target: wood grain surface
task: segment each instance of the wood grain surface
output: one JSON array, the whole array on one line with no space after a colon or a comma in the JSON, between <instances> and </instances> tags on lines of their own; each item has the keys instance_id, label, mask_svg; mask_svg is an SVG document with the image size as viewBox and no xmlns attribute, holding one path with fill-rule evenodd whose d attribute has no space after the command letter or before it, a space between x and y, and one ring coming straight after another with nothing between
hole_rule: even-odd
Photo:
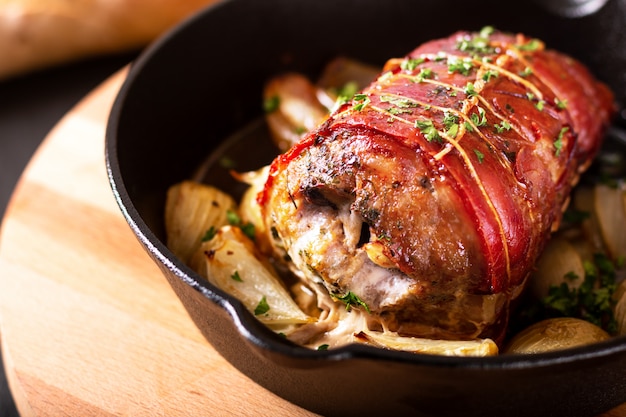
<instances>
[{"instance_id":1,"label":"wood grain surface","mask_svg":"<svg viewBox=\"0 0 626 417\"><path fill-rule=\"evenodd\" d=\"M3 355L10 386L21 416L311 416L315 415L276 396L247 378L217 354L196 328L167 282L142 248L125 222L113 198L107 179L104 158L104 131L109 110L126 72L122 70L115 74L68 113L49 134L25 171L8 208L0 232L0 325ZM604 417L626 417L626 404L607 413Z\"/></svg>"}]
</instances>

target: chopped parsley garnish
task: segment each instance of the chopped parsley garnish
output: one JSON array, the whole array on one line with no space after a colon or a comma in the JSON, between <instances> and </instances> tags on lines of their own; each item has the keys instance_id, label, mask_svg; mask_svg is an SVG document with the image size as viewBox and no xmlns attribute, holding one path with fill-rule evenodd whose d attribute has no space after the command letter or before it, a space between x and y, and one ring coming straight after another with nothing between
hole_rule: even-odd
<instances>
[{"instance_id":1,"label":"chopped parsley garnish","mask_svg":"<svg viewBox=\"0 0 626 417\"><path fill-rule=\"evenodd\" d=\"M526 68L518 74L522 77L526 77L532 74L533 73L531 68L527 67Z\"/></svg>"},{"instance_id":2,"label":"chopped parsley garnish","mask_svg":"<svg viewBox=\"0 0 626 417\"><path fill-rule=\"evenodd\" d=\"M424 135L426 139L430 142L434 141L439 142L443 141L438 131L434 126L433 121L429 119L424 120L415 120L415 127L419 129Z\"/></svg>"},{"instance_id":3,"label":"chopped parsley garnish","mask_svg":"<svg viewBox=\"0 0 626 417\"><path fill-rule=\"evenodd\" d=\"M610 334L615 334L617 325L613 310L615 302L613 295L617 288L616 277L616 269L620 267L618 263L614 263L604 254L598 253L593 256L593 261L584 261L585 277L579 277L572 272L566 274L563 281L560 285L550 287L547 296L524 309L519 316L521 326L524 327L530 324L544 319L558 317L574 317L588 321L602 328Z\"/></svg>"},{"instance_id":4,"label":"chopped parsley garnish","mask_svg":"<svg viewBox=\"0 0 626 417\"><path fill-rule=\"evenodd\" d=\"M238 271L236 271L231 275L231 279L238 282L243 282L243 281Z\"/></svg>"},{"instance_id":5,"label":"chopped parsley garnish","mask_svg":"<svg viewBox=\"0 0 626 417\"><path fill-rule=\"evenodd\" d=\"M540 111L544 111L543 110L545 106L545 101L541 100L539 100L535 105L536 109Z\"/></svg>"},{"instance_id":6,"label":"chopped parsley garnish","mask_svg":"<svg viewBox=\"0 0 626 417\"><path fill-rule=\"evenodd\" d=\"M571 225L579 225L585 220L590 218L591 215L588 211L578 210L572 207L568 207L566 211L563 214L563 223Z\"/></svg>"},{"instance_id":7,"label":"chopped parsley garnish","mask_svg":"<svg viewBox=\"0 0 626 417\"><path fill-rule=\"evenodd\" d=\"M478 113L473 113L470 117L471 121L478 127L481 127L487 125L486 112L482 107L478 106L477 107Z\"/></svg>"},{"instance_id":8,"label":"chopped parsley garnish","mask_svg":"<svg viewBox=\"0 0 626 417\"><path fill-rule=\"evenodd\" d=\"M561 100L557 98L555 98L555 103L557 108L560 109L566 109L567 107L567 100Z\"/></svg>"},{"instance_id":9,"label":"chopped parsley garnish","mask_svg":"<svg viewBox=\"0 0 626 417\"><path fill-rule=\"evenodd\" d=\"M232 225L237 225L241 223L242 221L238 214L235 212L231 210L228 210L226 214L228 223Z\"/></svg>"},{"instance_id":10,"label":"chopped parsley garnish","mask_svg":"<svg viewBox=\"0 0 626 417\"><path fill-rule=\"evenodd\" d=\"M359 87L357 82L351 81L345 84L337 90L337 98L335 106L338 107L350 101L358 91Z\"/></svg>"},{"instance_id":11,"label":"chopped parsley garnish","mask_svg":"<svg viewBox=\"0 0 626 417\"><path fill-rule=\"evenodd\" d=\"M267 301L265 296L263 296L261 300L259 302L254 311L255 316L266 314L270 309L270 307Z\"/></svg>"},{"instance_id":12,"label":"chopped parsley garnish","mask_svg":"<svg viewBox=\"0 0 626 417\"><path fill-rule=\"evenodd\" d=\"M451 137L455 138L457 136L459 129L459 118L455 113L445 112L443 122L446 129L446 134Z\"/></svg>"},{"instance_id":13,"label":"chopped parsley garnish","mask_svg":"<svg viewBox=\"0 0 626 417\"><path fill-rule=\"evenodd\" d=\"M417 76L417 80L418 82L422 82L424 79L428 79L433 78L434 74L432 70L433 69L427 68L424 69L423 68Z\"/></svg>"},{"instance_id":14,"label":"chopped parsley garnish","mask_svg":"<svg viewBox=\"0 0 626 417\"><path fill-rule=\"evenodd\" d=\"M494 70L487 70L483 75L482 77L483 81L488 82L492 79L490 78L495 78L499 76L499 72Z\"/></svg>"},{"instance_id":15,"label":"chopped parsley garnish","mask_svg":"<svg viewBox=\"0 0 626 417\"><path fill-rule=\"evenodd\" d=\"M453 73L457 72L463 75L467 76L471 71L474 67L472 60L468 58L462 59L462 60L451 56L448 60L448 72Z\"/></svg>"},{"instance_id":16,"label":"chopped parsley garnish","mask_svg":"<svg viewBox=\"0 0 626 417\"><path fill-rule=\"evenodd\" d=\"M411 71L415 70L418 66L424 62L425 62L425 58L407 58L401 62L400 67L403 70Z\"/></svg>"},{"instance_id":17,"label":"chopped parsley garnish","mask_svg":"<svg viewBox=\"0 0 626 417\"><path fill-rule=\"evenodd\" d=\"M396 97L391 95L380 95L380 101L389 103L397 107L402 108L409 108L418 107L417 103L414 102L409 99Z\"/></svg>"},{"instance_id":18,"label":"chopped parsley garnish","mask_svg":"<svg viewBox=\"0 0 626 417\"><path fill-rule=\"evenodd\" d=\"M477 106L478 113L474 113L470 115L470 119L472 123L468 122L469 121L464 122L465 129L469 132L473 132L474 126L479 127L485 126L487 123L486 115L486 111L481 107Z\"/></svg>"},{"instance_id":19,"label":"chopped parsley garnish","mask_svg":"<svg viewBox=\"0 0 626 417\"><path fill-rule=\"evenodd\" d=\"M480 151L478 149L474 149L474 152L477 157L479 163L482 163L484 159L484 154Z\"/></svg>"},{"instance_id":20,"label":"chopped parsley garnish","mask_svg":"<svg viewBox=\"0 0 626 417\"><path fill-rule=\"evenodd\" d=\"M319 345L317 348L318 351L324 351L328 350L329 346L328 344L321 344L323 345Z\"/></svg>"},{"instance_id":21,"label":"chopped parsley garnish","mask_svg":"<svg viewBox=\"0 0 626 417\"><path fill-rule=\"evenodd\" d=\"M535 51L540 49L542 45L541 41L537 39L531 39L530 41L524 44L516 45L516 48L522 51Z\"/></svg>"},{"instance_id":22,"label":"chopped parsley garnish","mask_svg":"<svg viewBox=\"0 0 626 417\"><path fill-rule=\"evenodd\" d=\"M545 307L551 314L582 318L603 328L609 333L614 334L616 330L616 324L613 312L613 303L612 297L617 287L615 280L615 266L609 258L602 254L595 254L593 262L584 261L585 277L580 286L576 288L570 288L566 282L558 286L551 287L548 295L542 302ZM580 278L571 273L566 278L576 282Z\"/></svg>"},{"instance_id":23,"label":"chopped parsley garnish","mask_svg":"<svg viewBox=\"0 0 626 417\"><path fill-rule=\"evenodd\" d=\"M454 123L447 129L446 134L451 137L455 139L458 134L459 130L459 125L458 123Z\"/></svg>"},{"instance_id":24,"label":"chopped parsley garnish","mask_svg":"<svg viewBox=\"0 0 626 417\"><path fill-rule=\"evenodd\" d=\"M355 96L354 94L354 99L358 104L355 105L354 108L357 111L361 111L366 105L370 103L370 98L366 95L368 94L356 94Z\"/></svg>"},{"instance_id":25,"label":"chopped parsley garnish","mask_svg":"<svg viewBox=\"0 0 626 417\"><path fill-rule=\"evenodd\" d=\"M349 292L342 296L335 294L331 294L332 297L346 304L346 310L350 311L354 307L362 306L369 314L370 312L369 308L365 302L364 302L356 295L351 291L347 291Z\"/></svg>"},{"instance_id":26,"label":"chopped parsley garnish","mask_svg":"<svg viewBox=\"0 0 626 417\"><path fill-rule=\"evenodd\" d=\"M414 102L409 99L397 97L390 95L380 95L380 101L388 103L393 106L385 110L392 115L409 114L413 114L412 108L418 107L418 104ZM388 119L388 123L392 123L396 120L392 117Z\"/></svg>"},{"instance_id":27,"label":"chopped parsley garnish","mask_svg":"<svg viewBox=\"0 0 626 417\"><path fill-rule=\"evenodd\" d=\"M444 112L444 117L443 122L445 127L449 129L452 125L458 123L459 119L458 115L455 114L448 111Z\"/></svg>"},{"instance_id":28,"label":"chopped parsley garnish","mask_svg":"<svg viewBox=\"0 0 626 417\"><path fill-rule=\"evenodd\" d=\"M502 120L501 123L497 124L494 125L495 131L496 129L497 133L502 133L511 129L511 126L509 122L505 120Z\"/></svg>"},{"instance_id":29,"label":"chopped parsley garnish","mask_svg":"<svg viewBox=\"0 0 626 417\"><path fill-rule=\"evenodd\" d=\"M555 155L559 156L560 153L563 145L563 141L562 140L564 135L569 129L567 126L562 128L561 129L555 141L554 142L554 147L556 148Z\"/></svg>"},{"instance_id":30,"label":"chopped parsley garnish","mask_svg":"<svg viewBox=\"0 0 626 417\"><path fill-rule=\"evenodd\" d=\"M468 39L464 38L457 42L456 46L458 50L465 52L484 54L494 53L494 49L490 46L488 37L494 31L486 29L483 29L479 34L472 37Z\"/></svg>"},{"instance_id":31,"label":"chopped parsley garnish","mask_svg":"<svg viewBox=\"0 0 626 417\"><path fill-rule=\"evenodd\" d=\"M216 228L213 226L211 226L205 233L201 239L202 242L206 242L212 240L215 236L217 232Z\"/></svg>"},{"instance_id":32,"label":"chopped parsley garnish","mask_svg":"<svg viewBox=\"0 0 626 417\"><path fill-rule=\"evenodd\" d=\"M243 233L252 240L255 240L255 229L254 225L250 222L244 223L238 214L232 210L228 210L226 214L228 223L233 226L235 226L242 230Z\"/></svg>"},{"instance_id":33,"label":"chopped parsley garnish","mask_svg":"<svg viewBox=\"0 0 626 417\"><path fill-rule=\"evenodd\" d=\"M464 90L465 94L469 97L475 96L479 94L478 93L475 89L474 83L468 82Z\"/></svg>"},{"instance_id":34,"label":"chopped parsley garnish","mask_svg":"<svg viewBox=\"0 0 626 417\"><path fill-rule=\"evenodd\" d=\"M393 115L407 114L411 114L412 112L412 110L410 109L393 107L389 107L391 108L387 109L387 112Z\"/></svg>"},{"instance_id":35,"label":"chopped parsley garnish","mask_svg":"<svg viewBox=\"0 0 626 417\"><path fill-rule=\"evenodd\" d=\"M280 99L278 95L275 95L264 100L263 105L263 109L265 113L271 113L277 110L280 104Z\"/></svg>"}]
</instances>

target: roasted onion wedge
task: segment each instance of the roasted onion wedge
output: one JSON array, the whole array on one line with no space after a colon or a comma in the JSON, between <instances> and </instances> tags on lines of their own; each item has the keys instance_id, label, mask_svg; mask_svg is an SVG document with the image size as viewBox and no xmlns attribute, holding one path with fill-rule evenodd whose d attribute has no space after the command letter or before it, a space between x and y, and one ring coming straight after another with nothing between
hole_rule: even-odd
<instances>
[{"instance_id":1,"label":"roasted onion wedge","mask_svg":"<svg viewBox=\"0 0 626 417\"><path fill-rule=\"evenodd\" d=\"M257 194L262 190L268 175L269 167L266 166L258 170L242 173L234 173L235 177L240 181L250 186L244 193L239 204L239 213L243 222L253 224L255 231L255 243L260 250L266 253L269 251L270 245L267 239L268 234L266 233L265 224L262 218L259 205L256 202Z\"/></svg>"},{"instance_id":2,"label":"roasted onion wedge","mask_svg":"<svg viewBox=\"0 0 626 417\"><path fill-rule=\"evenodd\" d=\"M236 210L237 206L233 197L212 186L192 181L184 181L170 187L167 193L165 211L165 224L168 248L184 262L188 262L201 244L203 238L211 229L216 230L228 223L227 215L228 211Z\"/></svg>"},{"instance_id":3,"label":"roasted onion wedge","mask_svg":"<svg viewBox=\"0 0 626 417\"><path fill-rule=\"evenodd\" d=\"M281 151L285 151L295 144L304 134L318 125L328 115L328 109L321 104L318 98L317 88L303 75L295 73L287 73L272 79L264 89L264 99L267 123L275 143Z\"/></svg>"},{"instance_id":4,"label":"roasted onion wedge","mask_svg":"<svg viewBox=\"0 0 626 417\"><path fill-rule=\"evenodd\" d=\"M598 184L594 187L594 211L598 221L599 229L606 247L608 253L611 258L615 260L621 257L626 257L626 208L625 204L626 196L626 189L622 183L618 183L614 185Z\"/></svg>"},{"instance_id":5,"label":"roasted onion wedge","mask_svg":"<svg viewBox=\"0 0 626 417\"><path fill-rule=\"evenodd\" d=\"M574 245L566 238L562 236L555 236L546 246L537 263L535 271L531 277L528 285L528 289L534 299L539 300L547 296L551 287L560 285L566 283L571 288L581 285L585 276L585 270L583 260L580 254Z\"/></svg>"},{"instance_id":6,"label":"roasted onion wedge","mask_svg":"<svg viewBox=\"0 0 626 417\"><path fill-rule=\"evenodd\" d=\"M217 287L237 298L263 323L276 326L308 323L316 320L303 312L295 302L269 263L262 259L253 243L239 228L232 226L225 226L220 228L212 239L202 244L192 261L192 267Z\"/></svg>"},{"instance_id":7,"label":"roasted onion wedge","mask_svg":"<svg viewBox=\"0 0 626 417\"><path fill-rule=\"evenodd\" d=\"M381 69L348 58L340 57L330 62L326 67L317 84L313 84L309 79L298 73L286 73L273 78L266 85L263 92L266 114L266 120L274 142L281 151L286 151L303 137L305 133L319 125L335 107L352 98L354 94L375 79Z\"/></svg>"},{"instance_id":8,"label":"roasted onion wedge","mask_svg":"<svg viewBox=\"0 0 626 417\"><path fill-rule=\"evenodd\" d=\"M317 84L322 93L318 94L321 103L331 110L343 100L350 100L354 94L362 89L375 80L380 72L380 68L345 57L338 57L330 62L325 68Z\"/></svg>"},{"instance_id":9,"label":"roasted onion wedge","mask_svg":"<svg viewBox=\"0 0 626 417\"><path fill-rule=\"evenodd\" d=\"M362 331L354 335L356 342L365 343L382 348L412 352L412 353L431 354L447 356L490 356L498 354L498 347L491 339L487 339L464 341L438 340L410 337L404 337L393 334L389 334L382 332Z\"/></svg>"}]
</instances>

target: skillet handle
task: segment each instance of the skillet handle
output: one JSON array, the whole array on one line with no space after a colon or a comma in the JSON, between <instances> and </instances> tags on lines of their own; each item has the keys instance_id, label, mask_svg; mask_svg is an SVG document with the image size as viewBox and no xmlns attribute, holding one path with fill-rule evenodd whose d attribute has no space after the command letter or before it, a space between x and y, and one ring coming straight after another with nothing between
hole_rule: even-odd
<instances>
[{"instance_id":1,"label":"skillet handle","mask_svg":"<svg viewBox=\"0 0 626 417\"><path fill-rule=\"evenodd\" d=\"M591 15L597 12L611 0L534 0L538 5L550 13L567 18L578 18Z\"/></svg>"}]
</instances>

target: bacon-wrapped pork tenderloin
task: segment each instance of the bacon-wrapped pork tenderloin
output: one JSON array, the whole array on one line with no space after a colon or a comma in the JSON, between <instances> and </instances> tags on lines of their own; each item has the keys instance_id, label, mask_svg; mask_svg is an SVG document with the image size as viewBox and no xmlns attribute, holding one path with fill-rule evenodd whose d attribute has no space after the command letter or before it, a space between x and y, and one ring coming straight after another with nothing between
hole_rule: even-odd
<instances>
[{"instance_id":1,"label":"bacon-wrapped pork tenderloin","mask_svg":"<svg viewBox=\"0 0 626 417\"><path fill-rule=\"evenodd\" d=\"M277 253L284 250L305 279L322 284L334 297L352 296L369 309L369 327L388 330L404 335L445 339L491 338L501 343L507 323L511 301L520 294L537 258L559 222L571 189L598 149L615 107L609 88L595 80L578 61L546 48L540 40L485 29L479 33L458 32L451 37L426 43L403 58L389 60L377 80L331 114L322 125L273 162L265 188L257 197Z\"/></svg>"}]
</instances>

